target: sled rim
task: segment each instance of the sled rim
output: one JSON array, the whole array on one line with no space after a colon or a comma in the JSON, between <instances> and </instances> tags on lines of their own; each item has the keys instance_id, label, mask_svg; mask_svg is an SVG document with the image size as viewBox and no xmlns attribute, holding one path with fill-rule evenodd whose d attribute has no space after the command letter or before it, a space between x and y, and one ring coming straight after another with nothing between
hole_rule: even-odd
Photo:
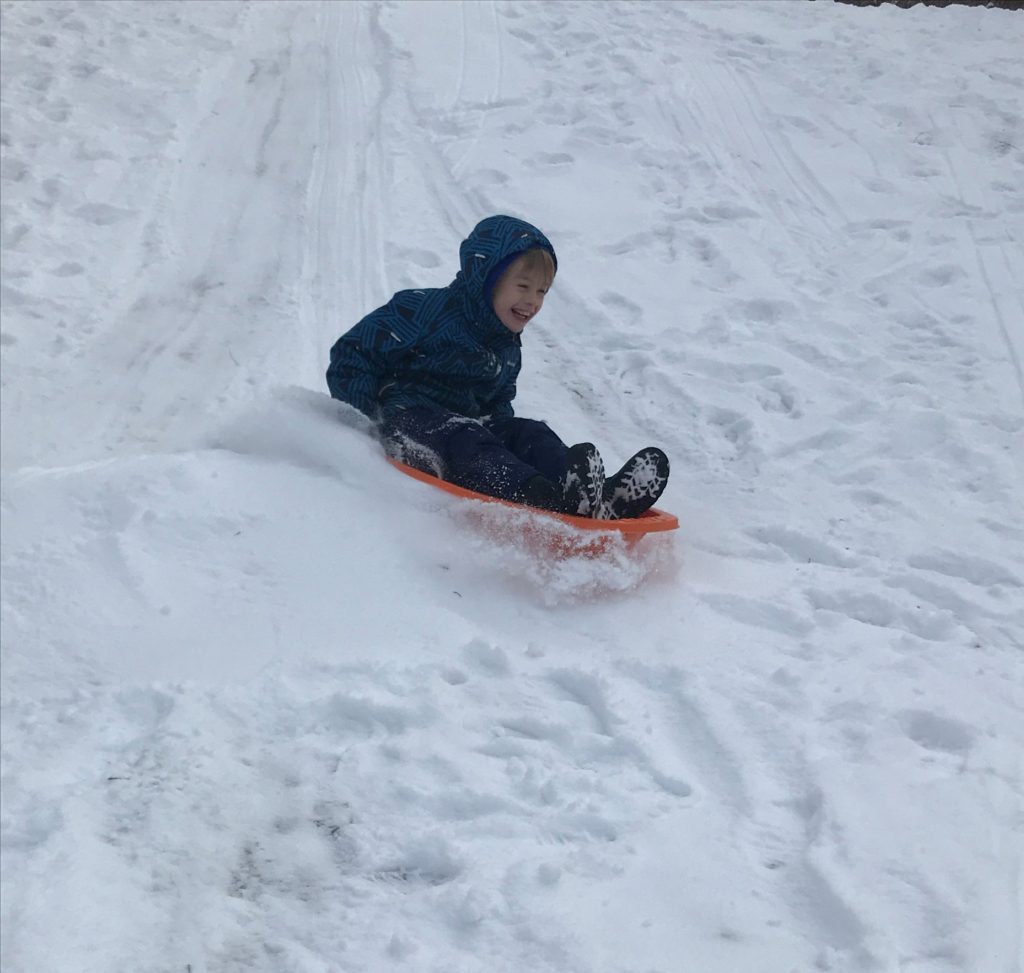
<instances>
[{"instance_id":1,"label":"sled rim","mask_svg":"<svg viewBox=\"0 0 1024 973\"><path fill-rule=\"evenodd\" d=\"M457 497L500 505L516 510L523 510L562 522L579 530L607 534L621 534L630 537L637 537L650 533L664 532L677 529L679 525L677 516L652 506L638 517L615 520L601 520L549 511L494 497L471 490L443 480L434 475L407 465L391 457L386 457L389 463L405 475Z\"/></svg>"}]
</instances>

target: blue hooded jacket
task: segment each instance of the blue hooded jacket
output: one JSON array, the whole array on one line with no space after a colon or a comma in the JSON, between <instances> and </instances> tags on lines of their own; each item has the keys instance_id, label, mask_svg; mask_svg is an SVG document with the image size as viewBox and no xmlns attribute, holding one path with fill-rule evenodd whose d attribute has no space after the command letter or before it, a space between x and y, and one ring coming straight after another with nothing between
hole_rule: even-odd
<instances>
[{"instance_id":1,"label":"blue hooded jacket","mask_svg":"<svg viewBox=\"0 0 1024 973\"><path fill-rule=\"evenodd\" d=\"M552 245L538 228L509 216L491 216L480 222L460 247L461 270L446 288L399 291L387 304L367 315L332 346L326 378L332 396L352 405L377 422L391 411L417 405L428 405L473 418L511 416L521 362L520 337L505 327L493 310L485 286L492 271L517 254L540 246L555 256Z\"/></svg>"}]
</instances>

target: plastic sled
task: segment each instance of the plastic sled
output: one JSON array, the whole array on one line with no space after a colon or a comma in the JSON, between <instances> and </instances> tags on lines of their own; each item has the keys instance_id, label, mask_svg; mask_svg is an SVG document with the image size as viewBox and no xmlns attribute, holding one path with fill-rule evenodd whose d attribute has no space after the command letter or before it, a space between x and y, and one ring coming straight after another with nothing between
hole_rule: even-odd
<instances>
[{"instance_id":1,"label":"plastic sled","mask_svg":"<svg viewBox=\"0 0 1024 973\"><path fill-rule=\"evenodd\" d=\"M490 505L490 509L503 508L515 513L508 517L484 517L485 528L506 537L522 536L548 553L559 557L580 556L596 557L608 550L617 540L630 549L648 534L672 531L679 527L678 519L674 515L653 507L639 517L608 521L551 512L482 494L456 485L389 457L387 461L404 474L459 498L478 501Z\"/></svg>"}]
</instances>

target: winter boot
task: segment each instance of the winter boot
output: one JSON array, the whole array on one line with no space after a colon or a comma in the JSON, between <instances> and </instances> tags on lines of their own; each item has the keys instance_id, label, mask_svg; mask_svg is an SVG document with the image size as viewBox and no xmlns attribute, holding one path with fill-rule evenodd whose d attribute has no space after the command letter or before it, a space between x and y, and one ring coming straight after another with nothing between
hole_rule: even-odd
<instances>
[{"instance_id":1,"label":"winter boot","mask_svg":"<svg viewBox=\"0 0 1024 973\"><path fill-rule=\"evenodd\" d=\"M596 519L617 520L637 517L654 505L666 487L669 473L669 462L665 452L655 447L648 447L639 451L615 474L605 479L601 499L593 515Z\"/></svg>"},{"instance_id":2,"label":"winter boot","mask_svg":"<svg viewBox=\"0 0 1024 973\"><path fill-rule=\"evenodd\" d=\"M546 510L583 517L594 517L601 504L605 480L603 460L592 443L580 443L569 448L567 458L568 464L566 472L560 480L552 481L540 475L535 476L526 481L513 499L524 504Z\"/></svg>"},{"instance_id":3,"label":"winter boot","mask_svg":"<svg viewBox=\"0 0 1024 973\"><path fill-rule=\"evenodd\" d=\"M593 517L601 503L605 481L603 460L594 445L590 443L580 443L569 448L567 457L568 468L561 482L564 503L563 512L576 516Z\"/></svg>"}]
</instances>

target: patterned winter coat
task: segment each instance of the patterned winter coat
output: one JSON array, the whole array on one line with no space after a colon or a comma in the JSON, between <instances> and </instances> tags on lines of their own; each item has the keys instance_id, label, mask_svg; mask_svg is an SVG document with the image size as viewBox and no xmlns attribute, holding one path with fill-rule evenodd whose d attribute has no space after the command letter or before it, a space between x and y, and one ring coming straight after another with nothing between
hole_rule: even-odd
<instances>
[{"instance_id":1,"label":"patterned winter coat","mask_svg":"<svg viewBox=\"0 0 1024 973\"><path fill-rule=\"evenodd\" d=\"M503 325L484 296L484 286L490 271L511 255L539 246L555 254L549 240L534 226L509 216L492 216L480 222L460 247L461 270L446 288L400 291L384 306L367 315L332 346L326 378L332 396L354 406L377 422L390 411L414 405L432 405L471 418L511 416L521 358L520 337Z\"/></svg>"}]
</instances>

